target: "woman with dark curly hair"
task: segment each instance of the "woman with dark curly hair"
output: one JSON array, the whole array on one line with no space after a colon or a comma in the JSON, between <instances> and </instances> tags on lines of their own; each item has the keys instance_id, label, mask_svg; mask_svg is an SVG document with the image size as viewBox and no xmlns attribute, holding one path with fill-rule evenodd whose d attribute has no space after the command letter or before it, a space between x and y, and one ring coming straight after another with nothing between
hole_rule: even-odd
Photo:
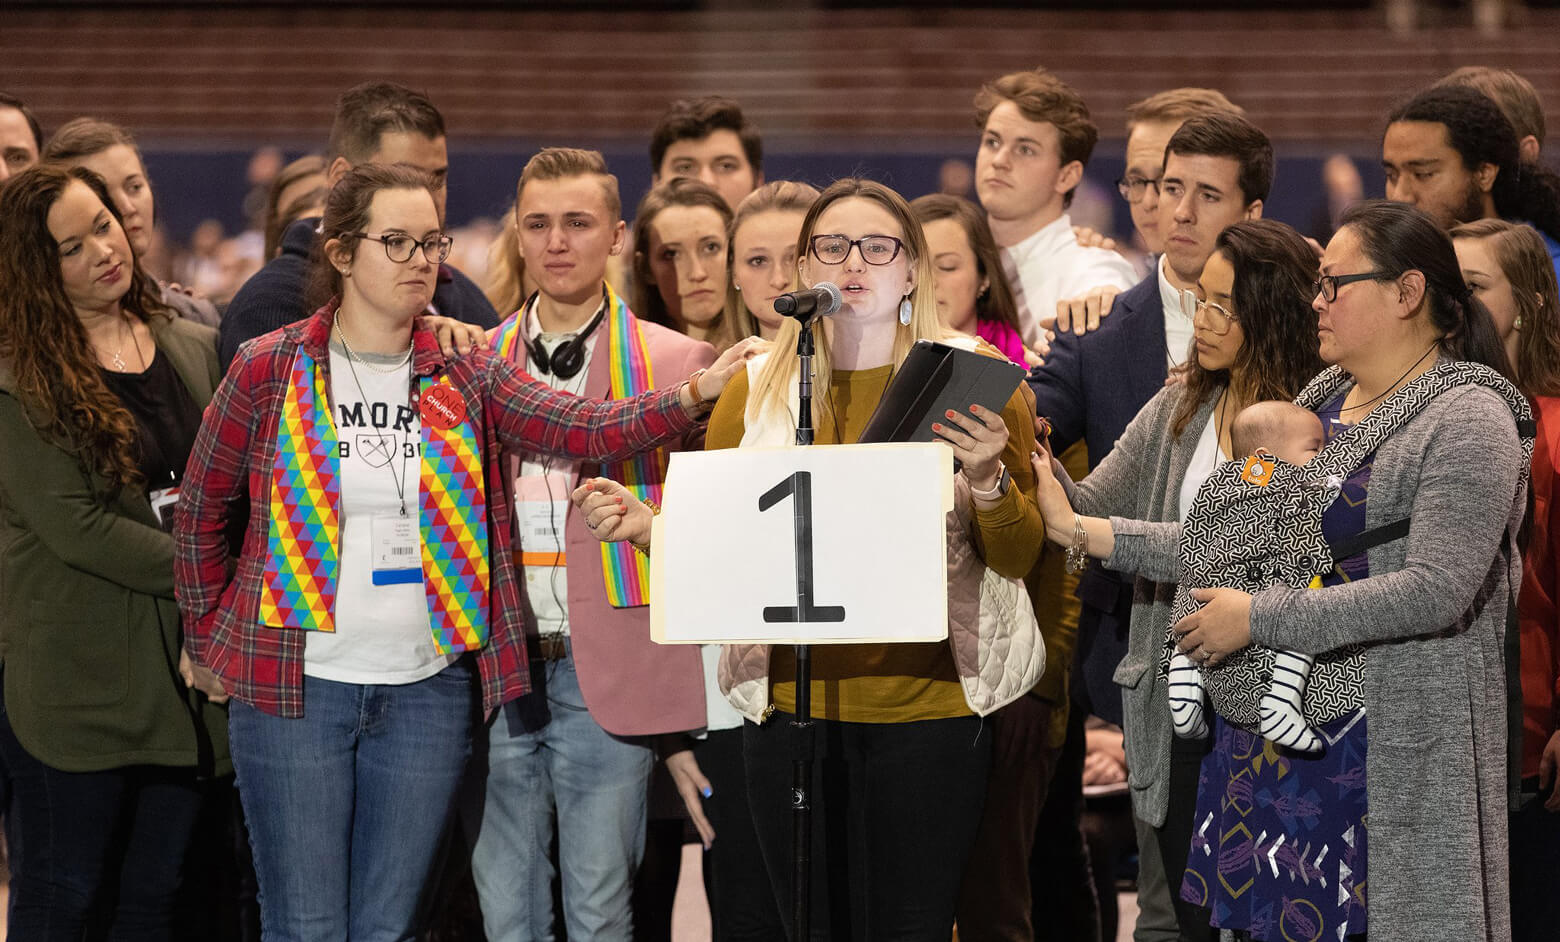
<instances>
[{"instance_id":1,"label":"woman with dark curly hair","mask_svg":"<svg viewBox=\"0 0 1560 942\"><path fill-rule=\"evenodd\" d=\"M90 171L44 165L15 176L0 195L0 379L0 585L0 639L4 642L0 751L14 790L8 811L13 873L9 930L16 939L79 939L93 904L113 898L113 933L166 938L176 889L201 800L196 774L226 771L225 719L180 681L193 670L181 653L181 623L174 600L172 512L203 409L219 380L214 329L177 318L160 302L157 284L138 267L118 211L101 179Z\"/></svg>"},{"instance_id":2,"label":"woman with dark curly hair","mask_svg":"<svg viewBox=\"0 0 1560 942\"><path fill-rule=\"evenodd\" d=\"M1194 496L1219 462L1232 458L1231 425L1244 407L1265 400L1292 399L1320 369L1315 314L1308 305L1317 271L1316 255L1297 232L1279 222L1256 220L1233 224L1221 233L1200 278L1194 314L1194 352L1175 383L1168 385L1138 413L1111 453L1067 496L1045 462L1038 462L1040 503L1049 537L1081 564L1083 554L1105 560L1110 567L1136 576L1127 652L1114 676L1123 689L1129 782L1138 801L1145 782L1169 781L1169 812L1158 839L1171 890L1178 889L1185 871L1200 764L1208 742L1174 737L1166 680L1158 669L1175 590L1176 536ZM1145 531L1159 537L1155 545L1165 565L1146 568L1125 564L1111 555L1114 546L1129 544ZM1206 916L1178 906L1182 931L1206 924Z\"/></svg>"}]
</instances>

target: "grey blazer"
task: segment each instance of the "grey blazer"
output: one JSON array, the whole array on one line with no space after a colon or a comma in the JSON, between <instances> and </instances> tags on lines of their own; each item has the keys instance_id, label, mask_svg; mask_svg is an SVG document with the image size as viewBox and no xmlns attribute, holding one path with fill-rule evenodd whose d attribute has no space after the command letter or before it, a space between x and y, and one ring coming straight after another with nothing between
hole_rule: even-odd
<instances>
[{"instance_id":1,"label":"grey blazer","mask_svg":"<svg viewBox=\"0 0 1560 942\"><path fill-rule=\"evenodd\" d=\"M1521 558L1514 541L1527 499L1518 483L1525 460L1511 410L1498 394L1486 387L1463 386L1441 394L1378 448L1372 470L1366 525L1371 528L1409 517L1409 536L1369 550L1370 578L1316 591L1273 586L1253 597L1251 633L1256 643L1317 654L1355 643L1367 644L1364 699L1368 718L1366 774L1370 804L1369 931L1372 942L1503 942L1509 938L1506 712L1503 642L1512 587L1521 585ZM1115 552L1106 565L1140 572L1172 579L1176 526L1113 520ZM1151 659L1138 663L1136 646L1116 675L1123 683L1140 676L1169 721ZM1164 779L1159 752L1140 742L1138 751ZM1133 782L1134 798L1163 796L1151 781ZM1139 642L1139 617L1134 604L1133 643ZM1168 737L1156 724L1146 732Z\"/></svg>"},{"instance_id":2,"label":"grey blazer","mask_svg":"<svg viewBox=\"0 0 1560 942\"><path fill-rule=\"evenodd\" d=\"M1173 436L1170 423L1186 387L1179 384L1163 388L1136 414L1110 452L1085 479L1071 488L1074 509L1088 516L1110 516L1116 539L1116 552L1104 562L1107 568L1135 575L1127 650L1113 677L1122 688L1124 744L1129 772L1129 786L1136 816L1156 827L1163 826L1167 812L1172 730L1167 689L1156 668L1176 589L1179 498L1186 471L1211 414L1216 394L1201 403L1180 437Z\"/></svg>"}]
</instances>

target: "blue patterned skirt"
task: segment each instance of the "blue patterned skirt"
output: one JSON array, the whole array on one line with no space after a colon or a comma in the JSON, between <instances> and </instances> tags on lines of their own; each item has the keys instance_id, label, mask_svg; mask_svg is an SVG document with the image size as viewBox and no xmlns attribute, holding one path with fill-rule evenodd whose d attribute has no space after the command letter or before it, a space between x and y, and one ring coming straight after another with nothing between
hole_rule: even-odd
<instances>
[{"instance_id":1,"label":"blue patterned skirt","mask_svg":"<svg viewBox=\"0 0 1560 942\"><path fill-rule=\"evenodd\" d=\"M1214 717L1214 748L1202 762L1192 841L1180 898L1210 910L1214 927L1246 931L1259 942L1334 942L1366 931L1367 798L1366 793L1366 716L1362 709L1318 728L1327 745L1318 757L1294 753Z\"/></svg>"}]
</instances>

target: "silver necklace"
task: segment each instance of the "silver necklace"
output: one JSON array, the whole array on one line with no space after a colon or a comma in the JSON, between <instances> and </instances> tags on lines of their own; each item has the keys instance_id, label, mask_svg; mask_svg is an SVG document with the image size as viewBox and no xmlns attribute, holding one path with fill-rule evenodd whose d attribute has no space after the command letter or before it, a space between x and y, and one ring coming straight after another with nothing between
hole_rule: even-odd
<instances>
[{"instance_id":1,"label":"silver necklace","mask_svg":"<svg viewBox=\"0 0 1560 942\"><path fill-rule=\"evenodd\" d=\"M140 357L138 340L134 337L133 331L127 331L123 314L119 321L120 330L119 345L112 357L112 368L118 372L128 372L128 366L122 356L123 348L123 340L127 332L129 333L136 350L138 358Z\"/></svg>"},{"instance_id":2,"label":"silver necklace","mask_svg":"<svg viewBox=\"0 0 1560 942\"><path fill-rule=\"evenodd\" d=\"M410 361L413 351L413 345L409 344L405 352L398 358L397 362L386 367L379 367L355 353L347 339L343 330L339 324L339 315L335 327L338 338L342 341L343 347L347 353L350 360L362 365L372 372L383 374L392 374L397 372Z\"/></svg>"}]
</instances>

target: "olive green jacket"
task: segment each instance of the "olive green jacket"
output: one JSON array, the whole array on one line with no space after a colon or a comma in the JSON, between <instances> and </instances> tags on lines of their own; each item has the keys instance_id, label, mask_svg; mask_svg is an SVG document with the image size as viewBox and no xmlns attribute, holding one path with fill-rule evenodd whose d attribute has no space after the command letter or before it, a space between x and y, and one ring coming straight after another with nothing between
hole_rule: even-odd
<instances>
[{"instance_id":1,"label":"olive green jacket","mask_svg":"<svg viewBox=\"0 0 1560 942\"><path fill-rule=\"evenodd\" d=\"M182 684L177 668L182 636L174 592L173 539L160 529L145 492L136 486L107 501L101 479L92 478L75 455L39 436L19 399L11 365L0 361L0 656L6 712L17 737L29 753L51 767L70 772L97 771L130 765L193 766L210 775L230 772L225 712ZM220 380L215 329L183 320L153 317L151 327L158 350L168 358L198 405L206 406Z\"/></svg>"}]
</instances>

